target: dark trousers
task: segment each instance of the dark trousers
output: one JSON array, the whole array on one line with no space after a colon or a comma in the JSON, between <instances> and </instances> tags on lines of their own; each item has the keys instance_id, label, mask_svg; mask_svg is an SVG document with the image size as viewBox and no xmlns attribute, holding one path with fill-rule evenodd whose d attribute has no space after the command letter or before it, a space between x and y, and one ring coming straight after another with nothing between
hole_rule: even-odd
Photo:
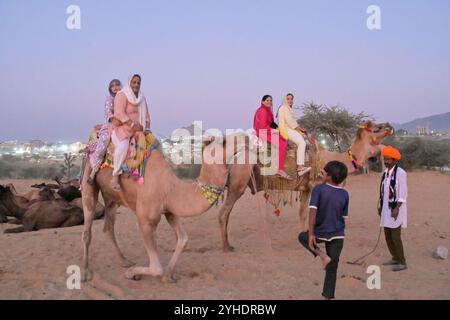
<instances>
[{"instance_id":1,"label":"dark trousers","mask_svg":"<svg viewBox=\"0 0 450 320\"><path fill-rule=\"evenodd\" d=\"M405 261L403 246L401 238L401 227L395 228L389 228L385 227L384 230L386 242L391 255L392 255L392 260L393 260L401 264L407 265L406 264L406 259Z\"/></svg>"},{"instance_id":2,"label":"dark trousers","mask_svg":"<svg viewBox=\"0 0 450 320\"><path fill-rule=\"evenodd\" d=\"M322 295L327 298L331 299L335 297L335 292L337 273L339 259L344 243L344 239L337 239L330 241L322 241L317 239L317 243L325 242L326 254L331 258L331 262L327 266ZM315 256L317 256L313 250L309 246L309 232L301 232L298 237L300 243L309 251Z\"/></svg>"}]
</instances>

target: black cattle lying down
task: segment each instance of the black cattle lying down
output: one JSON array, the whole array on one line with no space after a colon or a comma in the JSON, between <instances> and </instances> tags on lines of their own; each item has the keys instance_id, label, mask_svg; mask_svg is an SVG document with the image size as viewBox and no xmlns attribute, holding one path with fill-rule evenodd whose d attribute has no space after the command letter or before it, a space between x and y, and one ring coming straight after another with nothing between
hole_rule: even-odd
<instances>
[{"instance_id":1,"label":"black cattle lying down","mask_svg":"<svg viewBox=\"0 0 450 320\"><path fill-rule=\"evenodd\" d=\"M33 231L50 228L69 227L84 224L84 219L81 198L68 202L63 199L55 199L54 197L46 200L35 200L31 201L26 205L19 204L16 199L18 196L14 195L9 187L0 186L0 211L2 206L7 210L7 215L15 217L14 224L21 224L21 226L5 230L4 233L15 233L29 231ZM104 208L100 203L96 209L96 220L104 216ZM48 192L49 189L43 189L42 191Z\"/></svg>"}]
</instances>

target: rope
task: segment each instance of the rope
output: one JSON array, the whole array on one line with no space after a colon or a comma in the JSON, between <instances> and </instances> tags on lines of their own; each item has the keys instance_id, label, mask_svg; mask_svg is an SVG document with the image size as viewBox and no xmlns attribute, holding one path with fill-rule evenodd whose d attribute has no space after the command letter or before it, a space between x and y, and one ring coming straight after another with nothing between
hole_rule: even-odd
<instances>
[{"instance_id":1,"label":"rope","mask_svg":"<svg viewBox=\"0 0 450 320\"><path fill-rule=\"evenodd\" d=\"M381 236L382 227L380 227L377 241L375 247L368 253L357 259L353 261L347 261L347 265L348 264L362 265L364 261L359 261L369 256L375 252L379 244L379 243Z\"/></svg>"}]
</instances>

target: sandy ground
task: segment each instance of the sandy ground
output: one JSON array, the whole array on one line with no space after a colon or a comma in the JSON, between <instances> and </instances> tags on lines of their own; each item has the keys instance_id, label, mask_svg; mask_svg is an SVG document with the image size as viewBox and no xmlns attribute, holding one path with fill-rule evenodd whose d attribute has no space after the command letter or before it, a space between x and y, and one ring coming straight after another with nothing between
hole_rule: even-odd
<instances>
[{"instance_id":1,"label":"sandy ground","mask_svg":"<svg viewBox=\"0 0 450 320\"><path fill-rule=\"evenodd\" d=\"M145 277L139 281L131 281L124 278L124 269L117 264L111 243L102 232L103 221L95 221L93 229L93 240L91 248L91 264L95 274L94 280L87 284L83 284L81 290L70 290L66 288L67 266L81 264L82 253L81 238L82 226L63 229L51 229L28 233L6 235L2 231L12 225L0 225L0 299L320 299L324 273L321 269L319 260L315 260L297 243L298 225L298 204L283 209L280 217L276 217L270 207L264 205L260 194L261 212L256 198L248 192L237 204L230 218L230 240L236 249L234 253L222 253L221 248L218 220L218 208L214 208L201 216L183 220L190 239L187 248L180 258L176 271L177 282L173 284L164 283L158 278ZM347 234L339 268L336 295L338 299L450 299L450 283L449 260L439 260L432 258L432 251L439 245L450 247L450 175L433 172L414 172L409 174L409 227L402 233L409 269L396 274L380 264L389 257L383 237L377 251L367 259L364 266L349 265L345 262L355 259L370 251L376 242L378 231L378 217L375 211L378 191L379 175L350 177L347 187L351 195L350 216L347 222ZM147 257L136 227L136 220L132 212L126 209L120 209L116 225L117 236L125 254L140 265L147 265ZM175 237L164 218L158 227L158 240L159 250L163 263L167 263L174 248ZM366 285L367 265L381 265L381 290L369 290ZM14 183L19 192L25 192L34 181L30 180L10 181L0 183Z\"/></svg>"}]
</instances>

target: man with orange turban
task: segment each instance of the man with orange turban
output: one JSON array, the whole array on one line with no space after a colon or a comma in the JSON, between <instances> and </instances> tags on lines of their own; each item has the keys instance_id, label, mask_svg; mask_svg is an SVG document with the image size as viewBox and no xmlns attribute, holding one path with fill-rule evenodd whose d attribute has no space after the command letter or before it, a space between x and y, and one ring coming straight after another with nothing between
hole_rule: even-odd
<instances>
[{"instance_id":1,"label":"man with orange turban","mask_svg":"<svg viewBox=\"0 0 450 320\"><path fill-rule=\"evenodd\" d=\"M397 165L401 158L401 154L398 150L391 146L386 146L382 151L386 168L383 174L380 187L380 195L378 209L378 213L380 217L380 226L384 228L384 231L387 245L392 258L382 265L393 267L392 271L399 271L407 269L401 237L401 229L407 227L407 173Z\"/></svg>"}]
</instances>

